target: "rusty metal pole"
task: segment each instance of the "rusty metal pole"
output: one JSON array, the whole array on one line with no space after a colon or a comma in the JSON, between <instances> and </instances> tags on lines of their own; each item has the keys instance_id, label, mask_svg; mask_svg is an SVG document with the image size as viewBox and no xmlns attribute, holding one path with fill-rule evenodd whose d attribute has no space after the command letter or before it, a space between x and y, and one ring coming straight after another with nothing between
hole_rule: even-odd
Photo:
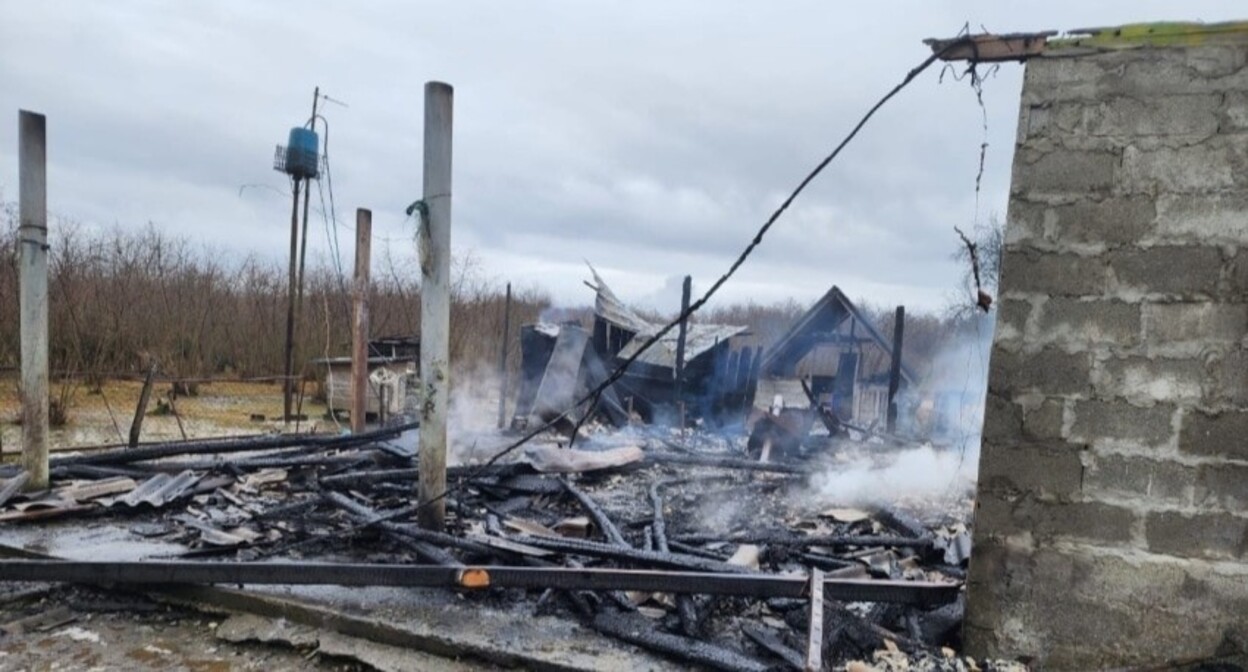
<instances>
[{"instance_id":1,"label":"rusty metal pole","mask_svg":"<svg viewBox=\"0 0 1248 672\"><path fill-rule=\"evenodd\" d=\"M902 353L904 334L905 310L904 306L898 306L896 309L889 381L887 415L887 432L891 433L895 432L898 412L895 398L899 390L900 384Z\"/></svg>"},{"instance_id":2,"label":"rusty metal pole","mask_svg":"<svg viewBox=\"0 0 1248 672\"><path fill-rule=\"evenodd\" d=\"M423 201L426 211L418 236L422 278L421 295L421 418L419 452L418 522L424 529L443 530L445 511L448 394L450 382L449 344L451 200L452 192L452 136L453 90L450 85L439 82L427 82L425 90Z\"/></svg>"},{"instance_id":3,"label":"rusty metal pole","mask_svg":"<svg viewBox=\"0 0 1248 672\"><path fill-rule=\"evenodd\" d=\"M500 386L497 426L501 430L505 425L506 400L508 385L508 371L507 366L509 333L512 297L510 281L506 286L502 338L502 342L500 350L499 375Z\"/></svg>"},{"instance_id":4,"label":"rusty metal pole","mask_svg":"<svg viewBox=\"0 0 1248 672\"><path fill-rule=\"evenodd\" d=\"M292 383L294 364L293 344L295 324L297 267L298 259L299 222L298 211L300 188L299 178L292 179L293 189L291 220L290 255L288 271L288 300L284 352L283 403L283 421L288 424L291 420L293 387Z\"/></svg>"},{"instance_id":5,"label":"rusty metal pole","mask_svg":"<svg viewBox=\"0 0 1248 672\"><path fill-rule=\"evenodd\" d=\"M301 326L303 315L304 282L308 234L310 198L310 180L305 180L300 247L297 280L297 289L296 304L292 321L296 330ZM312 114L309 120L309 127L315 132L315 123L317 115L317 104L320 98L318 85L314 90L314 99L312 109ZM292 331L291 361L298 356L297 348L294 344L294 335ZM300 401L296 415L301 412L302 388L302 376L300 382ZM299 418L296 417L296 433L299 427ZM293 365L291 370L286 373L293 376ZM293 395L294 383L292 379L291 386ZM318 155L317 159L318 165L321 159Z\"/></svg>"},{"instance_id":6,"label":"rusty metal pole","mask_svg":"<svg viewBox=\"0 0 1248 672\"><path fill-rule=\"evenodd\" d=\"M19 114L19 165L20 333L23 465L29 475L26 490L42 490L48 487L49 472L48 443L49 420L48 289L46 179L46 118L42 114L21 110Z\"/></svg>"},{"instance_id":7,"label":"rusty metal pole","mask_svg":"<svg viewBox=\"0 0 1248 672\"><path fill-rule=\"evenodd\" d=\"M371 210L357 208L356 219L356 243L353 294L354 314L352 330L351 395L350 415L351 431L357 434L365 431L367 406L369 315L368 297L371 245Z\"/></svg>"}]
</instances>

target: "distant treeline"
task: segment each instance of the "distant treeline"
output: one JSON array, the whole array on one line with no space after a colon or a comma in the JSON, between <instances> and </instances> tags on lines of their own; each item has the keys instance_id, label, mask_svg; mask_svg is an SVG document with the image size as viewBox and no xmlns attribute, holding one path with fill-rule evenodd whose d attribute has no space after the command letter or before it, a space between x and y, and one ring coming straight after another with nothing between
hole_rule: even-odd
<instances>
[{"instance_id":1,"label":"distant treeline","mask_svg":"<svg viewBox=\"0 0 1248 672\"><path fill-rule=\"evenodd\" d=\"M186 377L259 377L282 373L288 282L285 264L254 256L230 259L151 226L138 231L95 231L62 222L52 228L49 253L50 365L58 375L101 376L141 372L154 357L164 375ZM342 277L329 263L308 261L296 348L299 369L316 357L349 355L352 268L344 267ZM484 279L471 260L460 260L453 271L451 358L457 362L496 362L501 346L505 296L504 284ZM370 292L371 333L375 337L417 334L420 312L419 271L412 262L401 262L375 245ZM12 207L7 207L0 238L0 367L18 367L20 354L17 219ZM535 321L550 302L540 291L514 288L510 333L516 334L521 324Z\"/></svg>"},{"instance_id":2,"label":"distant treeline","mask_svg":"<svg viewBox=\"0 0 1248 672\"><path fill-rule=\"evenodd\" d=\"M52 226L50 256L50 354L53 373L92 377L140 373L154 357L164 375L183 377L264 377L282 373L288 283L285 264L255 255L232 259L152 226L139 230L94 230L59 220ZM495 363L500 352L504 314L504 282L486 278L474 260L459 258L453 271L451 357L456 366L474 368ZM309 373L308 362L316 357L347 355L350 341L351 267L338 271L325 260L309 260L298 330L297 361L301 370ZM409 250L398 256L385 246L375 246L369 299L372 337L417 334L420 309L419 271ZM11 203L0 212L0 367L18 367L20 354L18 297L17 216ZM745 303L717 307L694 317L699 321L749 326L751 344L768 346L810 307L790 301L768 305ZM912 313L908 314L904 356L917 371L968 324L965 316ZM512 366L518 365L518 329L544 316L590 324L593 312L587 308L550 311L550 296L530 285L514 287L509 349ZM883 334L892 335L893 308L860 305Z\"/></svg>"}]
</instances>

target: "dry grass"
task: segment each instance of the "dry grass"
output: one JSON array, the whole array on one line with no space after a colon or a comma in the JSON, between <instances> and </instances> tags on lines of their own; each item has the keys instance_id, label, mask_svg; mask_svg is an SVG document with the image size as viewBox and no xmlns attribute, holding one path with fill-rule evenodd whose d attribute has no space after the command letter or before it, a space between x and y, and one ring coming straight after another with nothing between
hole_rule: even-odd
<instances>
[{"instance_id":1,"label":"dry grass","mask_svg":"<svg viewBox=\"0 0 1248 672\"><path fill-rule=\"evenodd\" d=\"M188 438L205 438L282 431L282 388L275 383L215 382L200 385L198 397L181 396L173 400ZM76 385L69 399L69 421L65 426L52 429L50 438L53 451L124 442L128 436L130 426L143 384L137 381L116 380L105 382L100 393L90 394L83 385ZM17 423L21 413L16 381L10 378L0 381L0 445L5 455L20 452L21 428ZM177 440L183 437L174 415L156 415L158 403L167 399L170 391L169 383L159 383L154 387L141 435L141 441ZM309 423L301 423L301 430L336 431L336 424L323 418L327 410L325 404L313 402L310 383L303 404L303 413L309 417ZM252 414L262 414L267 419L262 422L250 420ZM53 394L57 394L59 385L53 385Z\"/></svg>"}]
</instances>

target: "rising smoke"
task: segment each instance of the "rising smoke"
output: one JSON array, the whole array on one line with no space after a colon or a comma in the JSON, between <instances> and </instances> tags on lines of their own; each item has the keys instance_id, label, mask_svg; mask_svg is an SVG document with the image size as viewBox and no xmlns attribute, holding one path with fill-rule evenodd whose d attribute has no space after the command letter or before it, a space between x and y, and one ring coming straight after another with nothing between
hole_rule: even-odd
<instances>
[{"instance_id":1,"label":"rising smoke","mask_svg":"<svg viewBox=\"0 0 1248 672\"><path fill-rule=\"evenodd\" d=\"M905 499L928 499L961 496L974 486L977 473L987 388L988 366L996 312L968 319L955 330L950 342L934 359L927 375L903 401L902 428L920 440L915 447L897 450L882 444L868 444L860 450L840 454L843 460L832 464L812 479L811 485L818 504L864 506L892 504Z\"/></svg>"}]
</instances>

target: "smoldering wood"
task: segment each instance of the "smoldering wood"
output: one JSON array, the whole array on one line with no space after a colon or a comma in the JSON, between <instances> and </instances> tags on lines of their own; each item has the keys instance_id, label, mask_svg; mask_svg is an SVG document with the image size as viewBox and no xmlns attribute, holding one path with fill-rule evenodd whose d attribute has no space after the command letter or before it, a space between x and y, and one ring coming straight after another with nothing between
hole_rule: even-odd
<instances>
[{"instance_id":1,"label":"smoldering wood","mask_svg":"<svg viewBox=\"0 0 1248 672\"><path fill-rule=\"evenodd\" d=\"M814 546L841 547L849 546L868 547L927 548L934 542L930 537L916 538L912 537L869 535L823 535L797 536L790 533L762 532L749 532L724 535L708 534L688 534L675 536L675 540L686 543L706 543L723 542L739 544L755 544L778 545L806 548Z\"/></svg>"},{"instance_id":2,"label":"smoldering wood","mask_svg":"<svg viewBox=\"0 0 1248 672\"><path fill-rule=\"evenodd\" d=\"M802 671L806 669L805 662L801 653L790 647L778 636L772 632L754 624L744 624L741 632L765 650L774 655L788 666L792 670Z\"/></svg>"},{"instance_id":3,"label":"smoldering wood","mask_svg":"<svg viewBox=\"0 0 1248 672\"><path fill-rule=\"evenodd\" d=\"M751 570L719 561L719 562L695 556L671 552L667 553L620 547L591 541L523 535L519 535L516 539L525 544L571 554L612 560L635 565L738 574L755 573Z\"/></svg>"},{"instance_id":4,"label":"smoldering wood","mask_svg":"<svg viewBox=\"0 0 1248 672\"><path fill-rule=\"evenodd\" d=\"M119 465L184 455L209 454L266 450L299 446L314 450L339 449L363 446L379 441L395 438L404 432L418 427L415 422L381 429L354 436L296 435L261 436L240 439L206 440L147 445L132 449L114 450L59 458L52 463L56 466L85 465Z\"/></svg>"},{"instance_id":5,"label":"smoldering wood","mask_svg":"<svg viewBox=\"0 0 1248 672\"><path fill-rule=\"evenodd\" d=\"M632 548L610 516L587 494L574 486L566 477L558 480L566 491L574 497L592 518L610 544L623 548Z\"/></svg>"},{"instance_id":6,"label":"smoldering wood","mask_svg":"<svg viewBox=\"0 0 1248 672\"><path fill-rule=\"evenodd\" d=\"M666 531L666 523L663 506L663 501L660 489L663 484L654 481L649 487L648 491L653 511L651 525L646 528L653 540L655 549L659 552L666 553L671 552ZM682 631L688 636L693 637L697 635L699 621L696 607L692 596L682 594L676 596L677 613L681 623Z\"/></svg>"},{"instance_id":7,"label":"smoldering wood","mask_svg":"<svg viewBox=\"0 0 1248 672\"><path fill-rule=\"evenodd\" d=\"M678 464L739 470L796 474L808 474L814 472L813 468L805 464L774 462L762 463L749 459L663 452L647 452L645 462L653 464Z\"/></svg>"},{"instance_id":8,"label":"smoldering wood","mask_svg":"<svg viewBox=\"0 0 1248 672\"><path fill-rule=\"evenodd\" d=\"M605 612L597 615L591 625L597 630L642 647L661 652L683 661L720 670L755 672L766 672L771 669L769 665L728 649L694 639L657 631L644 617Z\"/></svg>"},{"instance_id":9,"label":"smoldering wood","mask_svg":"<svg viewBox=\"0 0 1248 672\"><path fill-rule=\"evenodd\" d=\"M350 516L366 526L375 526L393 538L399 543L408 546L423 558L440 565L456 567L463 567L463 563L446 551L433 545L422 539L413 538L412 535L401 532L396 524L382 521L378 515L370 509L341 494L329 492L325 494L326 499L342 509Z\"/></svg>"}]
</instances>

